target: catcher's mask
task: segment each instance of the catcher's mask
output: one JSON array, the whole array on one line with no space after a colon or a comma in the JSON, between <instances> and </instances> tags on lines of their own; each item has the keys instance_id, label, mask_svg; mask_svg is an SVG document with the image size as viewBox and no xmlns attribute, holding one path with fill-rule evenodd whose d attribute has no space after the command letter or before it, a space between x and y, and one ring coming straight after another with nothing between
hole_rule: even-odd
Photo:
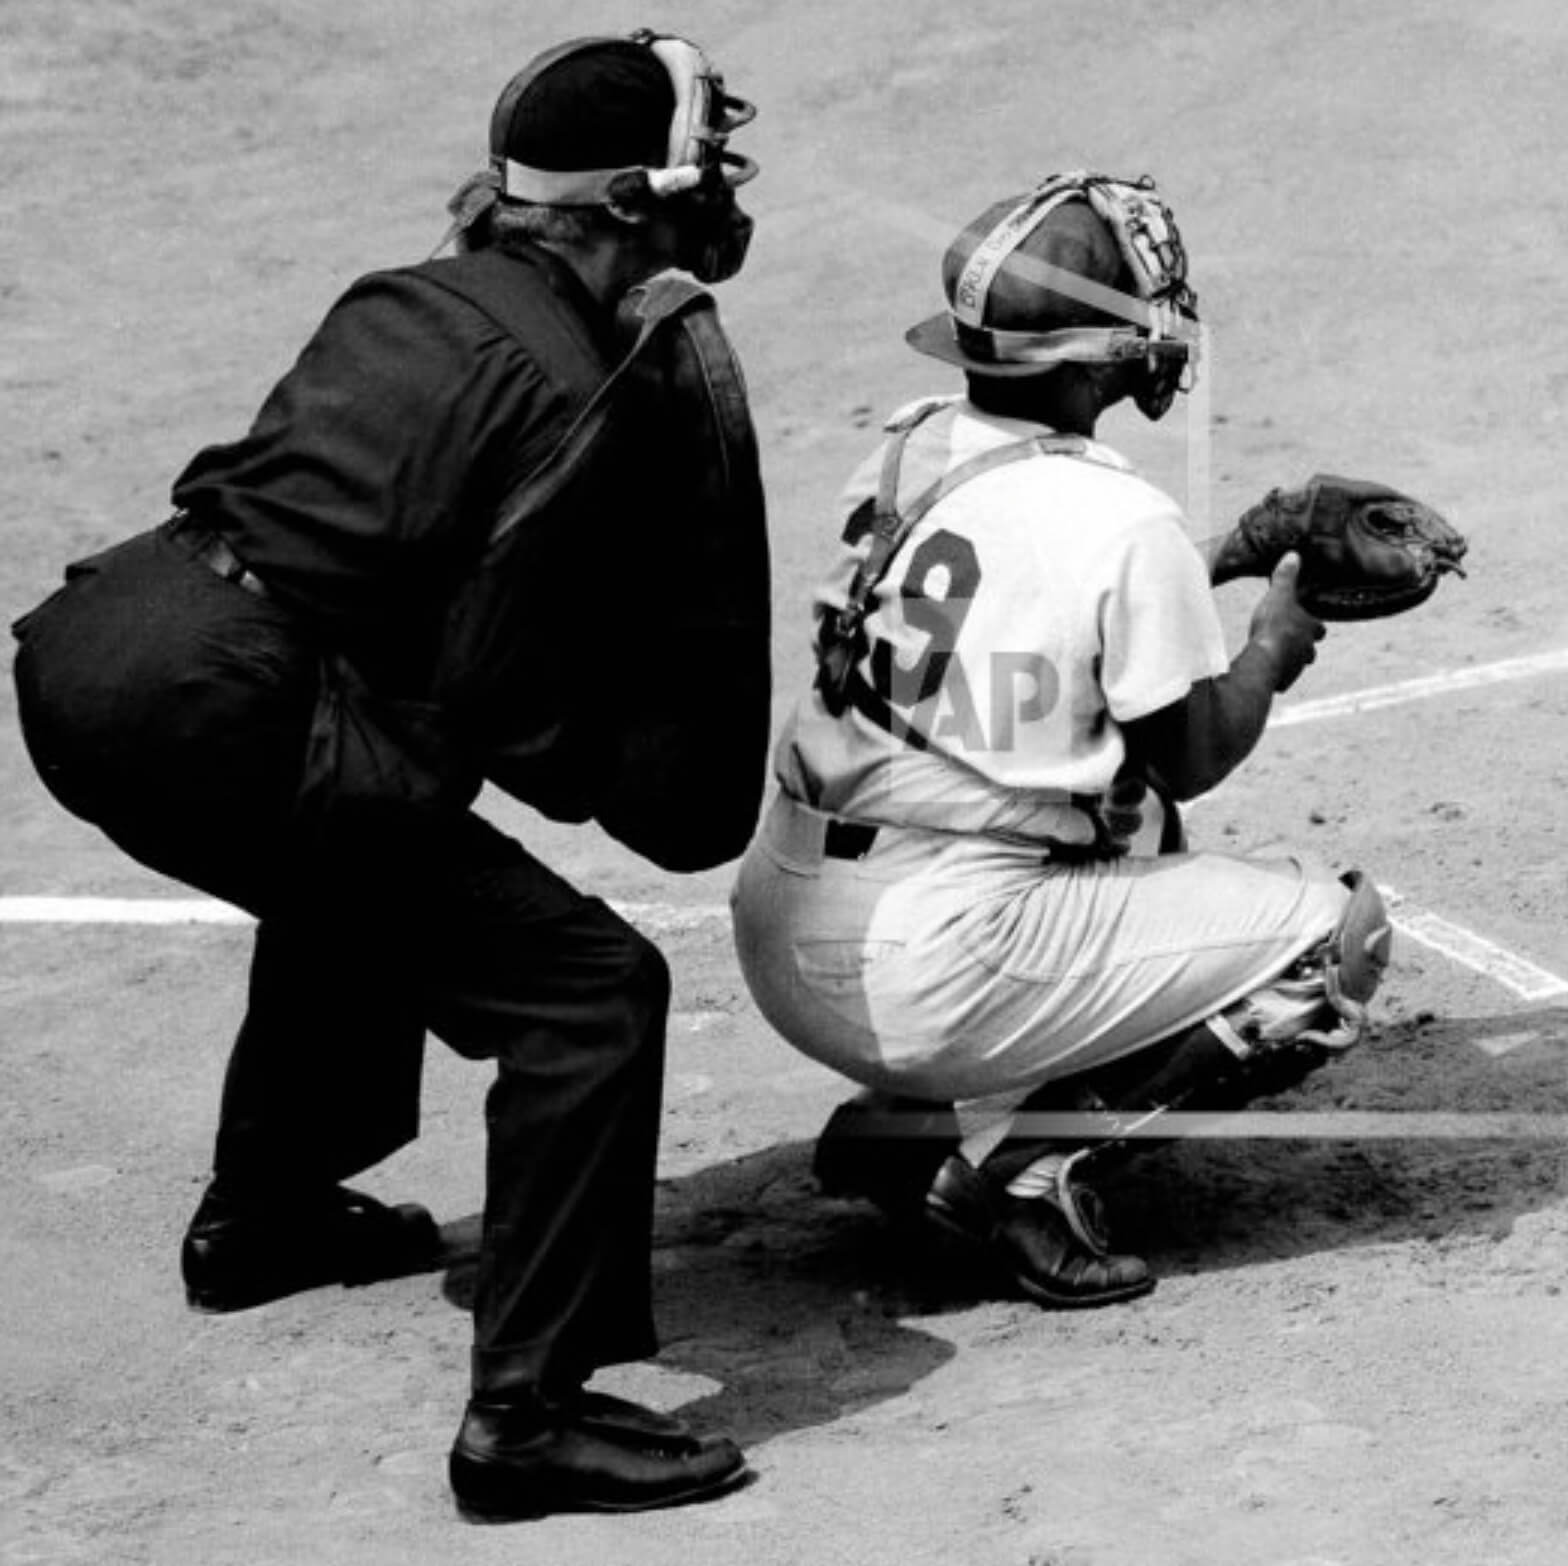
<instances>
[{"instance_id":1,"label":"catcher's mask","mask_svg":"<svg viewBox=\"0 0 1568 1566\"><path fill-rule=\"evenodd\" d=\"M1187 282L1186 255L1172 214L1149 177L1128 181L1080 171L1049 176L1028 193L995 204L961 232L944 256L943 273L948 310L911 327L905 338L916 349L983 377L1016 378L1043 374L1063 364L1141 361L1133 398L1145 416L1156 421L1167 412L1177 391L1189 388L1196 368L1197 299Z\"/></svg>"},{"instance_id":2,"label":"catcher's mask","mask_svg":"<svg viewBox=\"0 0 1568 1566\"><path fill-rule=\"evenodd\" d=\"M728 136L755 117L753 105L726 92L723 78L700 48L682 37L642 29L624 37L588 37L569 41L534 58L503 90L491 115L488 183L497 201L561 207L615 206L644 209L651 203L670 202L680 238L679 265L705 284L723 281L740 271L750 240L753 220L738 207L733 191L757 174L756 162L728 149ZM656 146L632 122L649 114L645 66L638 87L593 80L592 59L633 56L641 52L662 69L659 117L673 94L673 114L657 127ZM539 131L536 110L550 74L566 63L588 70L580 90L587 100L576 112L573 129ZM625 159L592 167L562 167L585 159ZM611 111L623 109L625 130L616 135ZM610 101L616 90L634 101L624 106Z\"/></svg>"}]
</instances>

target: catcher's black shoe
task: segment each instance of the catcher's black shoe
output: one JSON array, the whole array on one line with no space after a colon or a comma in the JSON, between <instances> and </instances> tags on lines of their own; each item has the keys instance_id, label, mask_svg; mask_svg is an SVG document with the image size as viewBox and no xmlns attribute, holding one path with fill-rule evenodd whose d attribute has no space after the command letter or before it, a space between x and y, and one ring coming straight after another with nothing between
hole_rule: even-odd
<instances>
[{"instance_id":1,"label":"catcher's black shoe","mask_svg":"<svg viewBox=\"0 0 1568 1566\"><path fill-rule=\"evenodd\" d=\"M1036 1303L1053 1308L1085 1308L1129 1301L1152 1291L1155 1281L1142 1258L1108 1253L1096 1197L1085 1186L1071 1182L1064 1157L1056 1192L1023 1198L1008 1194L1006 1174L989 1168L977 1169L957 1153L943 1163L925 1198L926 1215L937 1229L978 1245L990 1261Z\"/></svg>"},{"instance_id":2,"label":"catcher's black shoe","mask_svg":"<svg viewBox=\"0 0 1568 1566\"><path fill-rule=\"evenodd\" d=\"M342 1186L308 1197L239 1201L210 1187L191 1222L182 1244L181 1265L189 1305L204 1312L227 1312L251 1308L294 1293L333 1283L355 1285L431 1270L439 1265L443 1249L438 1228L428 1210L415 1204L386 1205Z\"/></svg>"},{"instance_id":3,"label":"catcher's black shoe","mask_svg":"<svg viewBox=\"0 0 1568 1566\"><path fill-rule=\"evenodd\" d=\"M561 1403L471 1400L449 1458L449 1479L461 1516L475 1522L521 1521L559 1512L629 1512L687 1504L716 1497L738 1486L750 1473L740 1448L728 1437L695 1434L680 1420L620 1399L582 1392Z\"/></svg>"},{"instance_id":4,"label":"catcher's black shoe","mask_svg":"<svg viewBox=\"0 0 1568 1566\"><path fill-rule=\"evenodd\" d=\"M855 1197L869 1200L896 1222L919 1220L925 1195L942 1161L959 1146L957 1120L950 1106L864 1090L837 1107L819 1135L813 1158L813 1173L824 1194L835 1197Z\"/></svg>"}]
</instances>

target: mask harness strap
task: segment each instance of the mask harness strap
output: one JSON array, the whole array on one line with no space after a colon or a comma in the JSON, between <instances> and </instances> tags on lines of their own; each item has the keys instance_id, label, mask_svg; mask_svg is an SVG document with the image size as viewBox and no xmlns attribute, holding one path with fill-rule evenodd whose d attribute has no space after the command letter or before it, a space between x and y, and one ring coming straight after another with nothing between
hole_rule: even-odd
<instances>
[{"instance_id":1,"label":"mask harness strap","mask_svg":"<svg viewBox=\"0 0 1568 1566\"><path fill-rule=\"evenodd\" d=\"M901 510L897 499L900 470L905 447L916 427L947 404L933 400L894 427L883 458L867 553L858 565L842 607L825 615L819 631L817 686L829 711L837 717L847 705L854 669L865 653L864 621L874 593L890 569L896 555L915 528L934 506L968 481L1008 464L1035 456L1067 456L1093 461L1087 442L1078 437L1047 433L993 447L954 466Z\"/></svg>"}]
</instances>

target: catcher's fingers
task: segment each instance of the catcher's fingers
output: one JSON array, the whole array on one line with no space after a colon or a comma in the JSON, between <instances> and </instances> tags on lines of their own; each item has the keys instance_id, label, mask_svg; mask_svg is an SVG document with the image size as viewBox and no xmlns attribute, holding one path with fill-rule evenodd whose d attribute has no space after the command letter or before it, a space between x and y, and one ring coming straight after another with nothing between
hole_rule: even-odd
<instances>
[{"instance_id":1,"label":"catcher's fingers","mask_svg":"<svg viewBox=\"0 0 1568 1566\"><path fill-rule=\"evenodd\" d=\"M1102 810L1106 825L1113 839L1123 842L1131 840L1139 831L1143 822L1143 805L1148 793L1147 783L1142 777L1131 773L1117 775L1104 799Z\"/></svg>"},{"instance_id":2,"label":"catcher's fingers","mask_svg":"<svg viewBox=\"0 0 1568 1566\"><path fill-rule=\"evenodd\" d=\"M1326 635L1325 624L1301 604L1297 593L1302 561L1298 553L1291 551L1282 557L1271 576L1269 589L1255 612L1251 629L1252 639L1266 647L1274 663L1276 693L1288 690L1305 667L1316 659L1316 643Z\"/></svg>"}]
</instances>

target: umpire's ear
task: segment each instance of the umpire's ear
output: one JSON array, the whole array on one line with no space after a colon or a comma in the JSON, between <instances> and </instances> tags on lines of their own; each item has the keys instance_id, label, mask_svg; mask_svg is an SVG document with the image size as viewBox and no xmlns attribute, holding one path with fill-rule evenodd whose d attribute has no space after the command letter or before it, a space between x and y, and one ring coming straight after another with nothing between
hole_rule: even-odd
<instances>
[{"instance_id":1,"label":"umpire's ear","mask_svg":"<svg viewBox=\"0 0 1568 1566\"><path fill-rule=\"evenodd\" d=\"M660 198L653 190L645 170L628 170L610 181L605 198L605 206L612 216L625 223L640 226L649 222L658 210Z\"/></svg>"}]
</instances>

